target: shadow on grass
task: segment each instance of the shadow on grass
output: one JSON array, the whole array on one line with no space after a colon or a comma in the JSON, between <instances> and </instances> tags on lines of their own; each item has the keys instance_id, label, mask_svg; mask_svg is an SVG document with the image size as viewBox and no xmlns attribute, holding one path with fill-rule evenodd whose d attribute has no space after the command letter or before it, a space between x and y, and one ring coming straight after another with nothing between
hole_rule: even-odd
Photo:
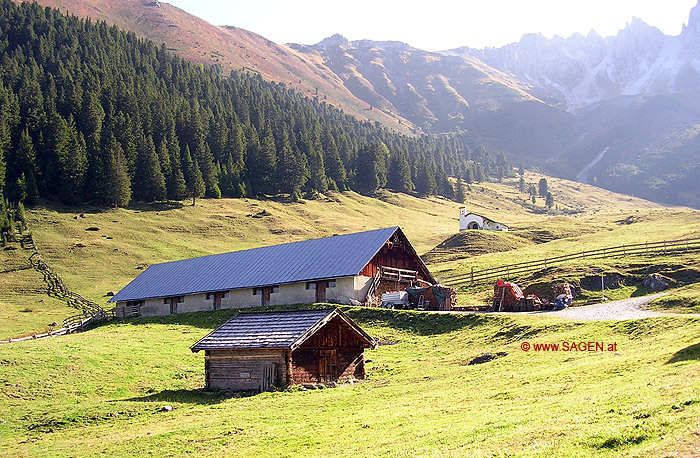
<instances>
[{"instance_id":1,"label":"shadow on grass","mask_svg":"<svg viewBox=\"0 0 700 458\"><path fill-rule=\"evenodd\" d=\"M111 210L113 207L106 206L102 207L89 205L68 206L58 202L44 199L40 199L38 203L31 208L43 207L49 210L55 211L59 213L86 214L99 214ZM132 210L144 212L164 211L178 209L188 205L188 201L164 201L162 202L149 203L135 202L130 203L128 208Z\"/></svg>"},{"instance_id":2,"label":"shadow on grass","mask_svg":"<svg viewBox=\"0 0 700 458\"><path fill-rule=\"evenodd\" d=\"M148 324L184 325L213 330L238 313L273 311L288 311L331 308L338 307L361 326L368 324L375 324L413 332L419 335L430 335L441 334L467 328L473 328L488 324L493 326L496 320L501 320L505 329L511 321L503 317L471 314L450 314L410 311L405 311L321 303L319 304L302 304L233 309L226 309L215 311L203 311L143 318L133 318L117 319L111 323L123 323L136 326ZM503 338L508 334L524 334L525 330L504 331Z\"/></svg>"},{"instance_id":3,"label":"shadow on grass","mask_svg":"<svg viewBox=\"0 0 700 458\"><path fill-rule=\"evenodd\" d=\"M187 202L177 201L162 201L164 202L146 203L142 203L138 202L129 204L129 209L144 212L152 212L165 211L183 208Z\"/></svg>"},{"instance_id":4,"label":"shadow on grass","mask_svg":"<svg viewBox=\"0 0 700 458\"><path fill-rule=\"evenodd\" d=\"M217 404L232 398L250 397L260 393L256 392L237 392L215 391L207 391L203 389L186 390L181 389L179 390L164 390L158 393L149 394L144 396L121 399L118 401L154 402L163 403L171 403L209 405Z\"/></svg>"},{"instance_id":5,"label":"shadow on grass","mask_svg":"<svg viewBox=\"0 0 700 458\"><path fill-rule=\"evenodd\" d=\"M377 323L397 329L414 332L419 335L433 335L447 333L463 329L473 328L487 324L491 325L500 317L472 314L451 314L409 311L392 310L376 308L340 306L341 309L360 324Z\"/></svg>"},{"instance_id":6,"label":"shadow on grass","mask_svg":"<svg viewBox=\"0 0 700 458\"><path fill-rule=\"evenodd\" d=\"M685 348L679 351L670 358L667 364L671 364L683 361L695 361L700 360L700 343L698 343Z\"/></svg>"}]
</instances>

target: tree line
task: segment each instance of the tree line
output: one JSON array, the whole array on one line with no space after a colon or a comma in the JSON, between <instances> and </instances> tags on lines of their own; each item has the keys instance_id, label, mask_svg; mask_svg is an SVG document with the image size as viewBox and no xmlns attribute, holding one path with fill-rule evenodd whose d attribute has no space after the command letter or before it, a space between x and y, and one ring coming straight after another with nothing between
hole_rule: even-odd
<instances>
[{"instance_id":1,"label":"tree line","mask_svg":"<svg viewBox=\"0 0 700 458\"><path fill-rule=\"evenodd\" d=\"M367 121L360 121L323 102L305 97L279 83L266 82L258 75L236 72L222 76L217 68L191 64L151 42L100 21L84 20L27 2L17 5L9 0L0 0L0 200L3 208L34 203L41 197L71 205L126 206L133 200L146 202L202 197L242 197L287 193L296 198L330 190L354 190L368 195L383 187L426 195L440 194L453 199L459 192L447 177L456 176L468 183L502 176L511 169L502 155L494 157L482 147L471 149L455 136L405 136Z\"/></svg>"}]
</instances>

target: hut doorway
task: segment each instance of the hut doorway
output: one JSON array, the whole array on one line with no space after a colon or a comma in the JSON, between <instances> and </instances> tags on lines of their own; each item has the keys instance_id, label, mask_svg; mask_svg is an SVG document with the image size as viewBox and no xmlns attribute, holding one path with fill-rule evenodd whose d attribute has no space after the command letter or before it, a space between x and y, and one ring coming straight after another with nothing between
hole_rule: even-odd
<instances>
[{"instance_id":1,"label":"hut doorway","mask_svg":"<svg viewBox=\"0 0 700 458\"><path fill-rule=\"evenodd\" d=\"M266 306L270 304L270 298L272 290L272 287L263 287L262 290L261 304L262 306Z\"/></svg>"},{"instance_id":2,"label":"hut doorway","mask_svg":"<svg viewBox=\"0 0 700 458\"><path fill-rule=\"evenodd\" d=\"M267 391L276 383L277 379L277 365L274 363L263 364L262 369L261 385L260 388L261 392Z\"/></svg>"},{"instance_id":3,"label":"hut doorway","mask_svg":"<svg viewBox=\"0 0 700 458\"><path fill-rule=\"evenodd\" d=\"M328 286L328 282L326 281L318 281L320 282L316 282L315 293L316 298L315 298L317 303L325 303L327 299L326 294L326 289Z\"/></svg>"},{"instance_id":4,"label":"hut doorway","mask_svg":"<svg viewBox=\"0 0 700 458\"><path fill-rule=\"evenodd\" d=\"M336 349L331 349L327 350L319 350L319 382L324 382L335 381L337 378L337 354Z\"/></svg>"},{"instance_id":5,"label":"hut doorway","mask_svg":"<svg viewBox=\"0 0 700 458\"><path fill-rule=\"evenodd\" d=\"M213 306L213 310L220 310L221 308L221 302L223 294L220 292L216 292L218 293L214 293Z\"/></svg>"}]
</instances>

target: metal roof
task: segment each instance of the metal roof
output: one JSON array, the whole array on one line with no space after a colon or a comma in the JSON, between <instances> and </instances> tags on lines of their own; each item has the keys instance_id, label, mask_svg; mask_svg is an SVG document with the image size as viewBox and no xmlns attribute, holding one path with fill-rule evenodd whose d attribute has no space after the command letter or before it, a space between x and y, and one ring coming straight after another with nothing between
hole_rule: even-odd
<instances>
[{"instance_id":1,"label":"metal roof","mask_svg":"<svg viewBox=\"0 0 700 458\"><path fill-rule=\"evenodd\" d=\"M295 349L318 330L336 316L340 317L347 324L367 343L367 347L371 348L375 346L375 341L342 312L338 308L330 309L244 313L238 314L210 333L190 348L194 351L220 349L241 349L282 348Z\"/></svg>"},{"instance_id":2,"label":"metal roof","mask_svg":"<svg viewBox=\"0 0 700 458\"><path fill-rule=\"evenodd\" d=\"M352 276L358 275L374 256L399 228L393 227L383 229L252 249L151 265L107 302L117 302L187 295L201 293L267 286L304 281Z\"/></svg>"}]
</instances>

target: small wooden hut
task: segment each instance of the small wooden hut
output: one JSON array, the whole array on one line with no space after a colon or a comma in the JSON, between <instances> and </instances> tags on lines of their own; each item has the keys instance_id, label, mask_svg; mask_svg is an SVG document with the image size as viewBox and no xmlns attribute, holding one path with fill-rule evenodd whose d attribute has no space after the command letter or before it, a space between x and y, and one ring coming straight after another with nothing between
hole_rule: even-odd
<instances>
[{"instance_id":1,"label":"small wooden hut","mask_svg":"<svg viewBox=\"0 0 700 458\"><path fill-rule=\"evenodd\" d=\"M279 386L320 384L352 379L365 379L364 348L376 348L375 341L338 308L314 310L240 313L206 336L191 347L192 352L205 351L206 388L237 391L268 391L273 384Z\"/></svg>"}]
</instances>

